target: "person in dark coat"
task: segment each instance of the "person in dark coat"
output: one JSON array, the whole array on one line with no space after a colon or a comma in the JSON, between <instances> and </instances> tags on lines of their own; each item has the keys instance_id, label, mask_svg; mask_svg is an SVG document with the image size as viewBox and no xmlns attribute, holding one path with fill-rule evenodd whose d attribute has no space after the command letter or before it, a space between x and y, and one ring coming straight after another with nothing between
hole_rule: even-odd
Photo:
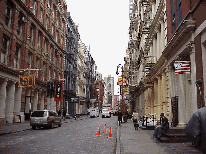
<instances>
[{"instance_id":1,"label":"person in dark coat","mask_svg":"<svg viewBox=\"0 0 206 154\"><path fill-rule=\"evenodd\" d=\"M162 113L161 112L160 117L162 120L162 121L161 125L156 127L154 131L153 138L158 138L162 136L163 131L164 131L169 128L169 124L168 120L164 115L164 113Z\"/></svg>"},{"instance_id":2,"label":"person in dark coat","mask_svg":"<svg viewBox=\"0 0 206 154\"><path fill-rule=\"evenodd\" d=\"M193 114L190 119L185 128L185 132L187 137L194 145L199 146L200 146L200 150L205 154L206 154L206 107L202 107L204 108L199 109L195 112Z\"/></svg>"},{"instance_id":3,"label":"person in dark coat","mask_svg":"<svg viewBox=\"0 0 206 154\"><path fill-rule=\"evenodd\" d=\"M63 117L65 121L66 115L66 109L63 109Z\"/></svg>"},{"instance_id":4,"label":"person in dark coat","mask_svg":"<svg viewBox=\"0 0 206 154\"><path fill-rule=\"evenodd\" d=\"M58 110L58 115L61 116L61 110Z\"/></svg>"},{"instance_id":5,"label":"person in dark coat","mask_svg":"<svg viewBox=\"0 0 206 154\"><path fill-rule=\"evenodd\" d=\"M119 127L122 122L122 112L120 110L118 113L118 117Z\"/></svg>"}]
</instances>

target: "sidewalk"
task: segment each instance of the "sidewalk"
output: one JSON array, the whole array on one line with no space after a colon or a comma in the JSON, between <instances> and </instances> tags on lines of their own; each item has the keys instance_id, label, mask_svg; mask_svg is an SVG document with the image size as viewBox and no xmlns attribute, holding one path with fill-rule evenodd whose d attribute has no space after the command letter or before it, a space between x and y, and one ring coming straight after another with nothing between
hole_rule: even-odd
<instances>
[{"instance_id":1,"label":"sidewalk","mask_svg":"<svg viewBox=\"0 0 206 154\"><path fill-rule=\"evenodd\" d=\"M14 133L28 130L31 130L30 121L25 121L22 123L12 123L1 125L0 126L0 136L3 135ZM87 115L81 115L81 116L77 118L77 120L80 119L80 120L87 117ZM65 122L62 118L62 123L67 123L72 119L65 119ZM74 120L73 118L72 120Z\"/></svg>"},{"instance_id":2,"label":"sidewalk","mask_svg":"<svg viewBox=\"0 0 206 154\"><path fill-rule=\"evenodd\" d=\"M14 123L2 125L0 125L0 136L3 135L9 134L22 131L30 130L31 129L30 122L28 121L26 121L22 123Z\"/></svg>"},{"instance_id":3,"label":"sidewalk","mask_svg":"<svg viewBox=\"0 0 206 154\"><path fill-rule=\"evenodd\" d=\"M135 131L133 123L132 123L129 118L128 121L120 126L118 128L117 135L119 130L119 141L117 137L117 146L116 153L119 154L168 154L187 153L201 153L200 151L195 148L190 146L191 144L190 142L180 143L163 143L157 139L153 139L151 138L154 131L155 130L143 130L139 128L140 129L136 130Z\"/></svg>"}]
</instances>

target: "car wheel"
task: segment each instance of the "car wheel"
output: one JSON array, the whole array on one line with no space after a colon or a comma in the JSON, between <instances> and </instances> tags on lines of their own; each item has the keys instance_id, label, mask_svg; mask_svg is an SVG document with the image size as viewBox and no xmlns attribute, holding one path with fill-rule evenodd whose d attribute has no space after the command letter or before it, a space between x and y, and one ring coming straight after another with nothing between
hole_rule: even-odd
<instances>
[{"instance_id":1,"label":"car wheel","mask_svg":"<svg viewBox=\"0 0 206 154\"><path fill-rule=\"evenodd\" d=\"M58 127L61 127L61 123L60 124L59 122Z\"/></svg>"},{"instance_id":2,"label":"car wheel","mask_svg":"<svg viewBox=\"0 0 206 154\"><path fill-rule=\"evenodd\" d=\"M36 126L32 126L32 129L35 130L36 128Z\"/></svg>"},{"instance_id":3,"label":"car wheel","mask_svg":"<svg viewBox=\"0 0 206 154\"><path fill-rule=\"evenodd\" d=\"M53 129L54 127L54 123L52 121L51 126L50 128Z\"/></svg>"}]
</instances>

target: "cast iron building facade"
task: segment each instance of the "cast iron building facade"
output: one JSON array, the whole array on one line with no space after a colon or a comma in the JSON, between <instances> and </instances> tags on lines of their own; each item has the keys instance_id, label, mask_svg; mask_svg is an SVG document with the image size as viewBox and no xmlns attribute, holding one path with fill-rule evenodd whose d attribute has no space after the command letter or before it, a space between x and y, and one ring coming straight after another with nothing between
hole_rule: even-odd
<instances>
[{"instance_id":1,"label":"cast iron building facade","mask_svg":"<svg viewBox=\"0 0 206 154\"><path fill-rule=\"evenodd\" d=\"M64 109L66 109L68 113L72 115L76 114L75 112L76 104L74 103L70 103L71 96L72 97L76 97L76 83L78 75L77 67L78 51L78 42L80 37L78 31L78 27L73 21L71 17L69 12L65 15L67 15L66 32L66 44L65 51L66 51L65 55L64 74L64 80L65 78L64 85L64 101L63 105Z\"/></svg>"},{"instance_id":2,"label":"cast iron building facade","mask_svg":"<svg viewBox=\"0 0 206 154\"><path fill-rule=\"evenodd\" d=\"M132 96L132 100L135 101L135 108L140 115L157 114L157 119L159 119L158 115L162 112L164 112L173 126L185 126L194 111L205 106L205 81L204 77L206 73L205 63L203 59L205 59L205 46L206 36L205 32L206 26L206 17L201 15L205 8L205 2L202 0L187 1L173 0L159 0L155 1L149 0L131 0L130 10L130 19L131 23L130 30L130 41L128 46L127 55L125 59L125 68L129 70L130 74L127 75L131 88ZM183 65L186 61L189 65L189 72L185 73L177 73L177 64ZM185 70L182 66L181 70Z\"/></svg>"}]
</instances>

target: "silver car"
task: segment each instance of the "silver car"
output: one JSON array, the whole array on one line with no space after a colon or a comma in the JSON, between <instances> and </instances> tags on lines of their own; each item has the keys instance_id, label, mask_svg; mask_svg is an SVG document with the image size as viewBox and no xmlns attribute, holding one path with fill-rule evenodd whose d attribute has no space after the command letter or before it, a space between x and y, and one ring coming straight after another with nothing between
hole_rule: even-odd
<instances>
[{"instance_id":1,"label":"silver car","mask_svg":"<svg viewBox=\"0 0 206 154\"><path fill-rule=\"evenodd\" d=\"M36 127L40 128L41 127L52 128L56 125L59 125L57 126L61 127L61 117L57 115L58 114L54 111L50 110L36 110L38 111L34 111L31 115L30 120L30 126L32 126L32 129L36 129Z\"/></svg>"}]
</instances>

